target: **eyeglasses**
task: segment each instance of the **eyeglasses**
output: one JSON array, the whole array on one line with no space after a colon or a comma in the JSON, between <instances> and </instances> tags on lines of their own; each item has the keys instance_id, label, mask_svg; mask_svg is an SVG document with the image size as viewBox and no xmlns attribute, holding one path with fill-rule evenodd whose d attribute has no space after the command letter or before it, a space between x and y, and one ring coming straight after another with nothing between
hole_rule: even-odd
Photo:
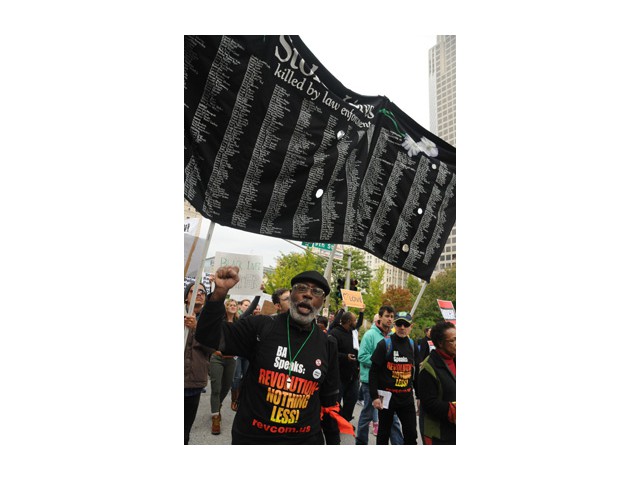
<instances>
[{"instance_id":1,"label":"eyeglasses","mask_svg":"<svg viewBox=\"0 0 640 480\"><path fill-rule=\"evenodd\" d=\"M206 291L202 289L198 289L197 294L206 295ZM193 293L193 290L191 290L190 293Z\"/></svg>"},{"instance_id":2,"label":"eyeglasses","mask_svg":"<svg viewBox=\"0 0 640 480\"><path fill-rule=\"evenodd\" d=\"M319 298L325 296L324 290L318 287L311 287L305 284L296 284L291 288L298 293L303 294L310 290L313 296Z\"/></svg>"},{"instance_id":3,"label":"eyeglasses","mask_svg":"<svg viewBox=\"0 0 640 480\"><path fill-rule=\"evenodd\" d=\"M411 324L408 322L404 320L399 320L395 322L396 327L401 327L408 328Z\"/></svg>"}]
</instances>

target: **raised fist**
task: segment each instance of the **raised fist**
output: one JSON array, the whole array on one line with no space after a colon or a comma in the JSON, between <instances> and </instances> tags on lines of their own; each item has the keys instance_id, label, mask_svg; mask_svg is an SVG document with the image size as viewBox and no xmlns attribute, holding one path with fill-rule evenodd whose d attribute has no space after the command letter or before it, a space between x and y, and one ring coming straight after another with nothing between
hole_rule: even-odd
<instances>
[{"instance_id":1,"label":"raised fist","mask_svg":"<svg viewBox=\"0 0 640 480\"><path fill-rule=\"evenodd\" d=\"M239 282L239 268L236 266L231 266L229 267L221 267L216 271L214 279L216 290L220 289L225 290L225 293Z\"/></svg>"}]
</instances>

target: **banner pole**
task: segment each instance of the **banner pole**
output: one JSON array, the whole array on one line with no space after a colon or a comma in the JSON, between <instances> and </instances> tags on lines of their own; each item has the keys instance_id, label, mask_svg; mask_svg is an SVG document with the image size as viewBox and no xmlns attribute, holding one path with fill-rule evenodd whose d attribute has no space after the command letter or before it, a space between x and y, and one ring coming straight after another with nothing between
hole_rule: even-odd
<instances>
[{"instance_id":1,"label":"banner pole","mask_svg":"<svg viewBox=\"0 0 640 480\"><path fill-rule=\"evenodd\" d=\"M208 230L206 239L205 241L203 258L199 267L194 286L194 293L196 293L202 280L202 276L209 246L211 242L213 232L215 224L214 222L211 222ZM195 306L196 295L192 294L191 301L188 307L188 313L189 315L193 314ZM187 340L189 329L186 327L184 327L184 348L186 348Z\"/></svg>"},{"instance_id":2,"label":"banner pole","mask_svg":"<svg viewBox=\"0 0 640 480\"><path fill-rule=\"evenodd\" d=\"M410 315L413 317L415 310L416 310L419 303L428 283L427 281L424 281L423 285L418 295L410 312Z\"/></svg>"}]
</instances>

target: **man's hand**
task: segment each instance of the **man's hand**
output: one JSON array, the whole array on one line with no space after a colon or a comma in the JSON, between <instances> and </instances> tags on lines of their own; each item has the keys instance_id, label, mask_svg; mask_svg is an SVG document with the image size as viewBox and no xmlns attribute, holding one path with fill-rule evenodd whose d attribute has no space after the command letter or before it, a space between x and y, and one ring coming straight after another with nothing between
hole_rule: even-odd
<instances>
[{"instance_id":1,"label":"man's hand","mask_svg":"<svg viewBox=\"0 0 640 480\"><path fill-rule=\"evenodd\" d=\"M195 314L190 315L186 314L184 316L184 326L192 330L196 328L196 318Z\"/></svg>"},{"instance_id":2,"label":"man's hand","mask_svg":"<svg viewBox=\"0 0 640 480\"><path fill-rule=\"evenodd\" d=\"M380 398L377 398L373 400L372 405L375 408L379 410L382 410L383 408L382 402Z\"/></svg>"},{"instance_id":3,"label":"man's hand","mask_svg":"<svg viewBox=\"0 0 640 480\"><path fill-rule=\"evenodd\" d=\"M355 361L357 360L355 355L353 354L348 354L347 356L349 361Z\"/></svg>"},{"instance_id":4,"label":"man's hand","mask_svg":"<svg viewBox=\"0 0 640 480\"><path fill-rule=\"evenodd\" d=\"M224 300L229 290L239 282L239 268L236 266L231 266L229 267L220 267L214 275L213 282L215 288L211 296L211 301L219 301Z\"/></svg>"}]
</instances>

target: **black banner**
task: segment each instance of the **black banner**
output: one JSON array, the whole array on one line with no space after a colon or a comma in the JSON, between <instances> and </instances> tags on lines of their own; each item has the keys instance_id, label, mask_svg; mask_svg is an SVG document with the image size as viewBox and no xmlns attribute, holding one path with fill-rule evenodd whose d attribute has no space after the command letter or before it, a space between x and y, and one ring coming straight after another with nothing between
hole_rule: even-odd
<instances>
[{"instance_id":1,"label":"black banner","mask_svg":"<svg viewBox=\"0 0 640 480\"><path fill-rule=\"evenodd\" d=\"M202 215L219 224L255 233L293 240L353 245L369 252L391 264L428 281L455 221L455 148L420 126L384 96L362 96L346 88L328 72L298 36L185 36L184 55L185 104L184 196Z\"/></svg>"}]
</instances>

